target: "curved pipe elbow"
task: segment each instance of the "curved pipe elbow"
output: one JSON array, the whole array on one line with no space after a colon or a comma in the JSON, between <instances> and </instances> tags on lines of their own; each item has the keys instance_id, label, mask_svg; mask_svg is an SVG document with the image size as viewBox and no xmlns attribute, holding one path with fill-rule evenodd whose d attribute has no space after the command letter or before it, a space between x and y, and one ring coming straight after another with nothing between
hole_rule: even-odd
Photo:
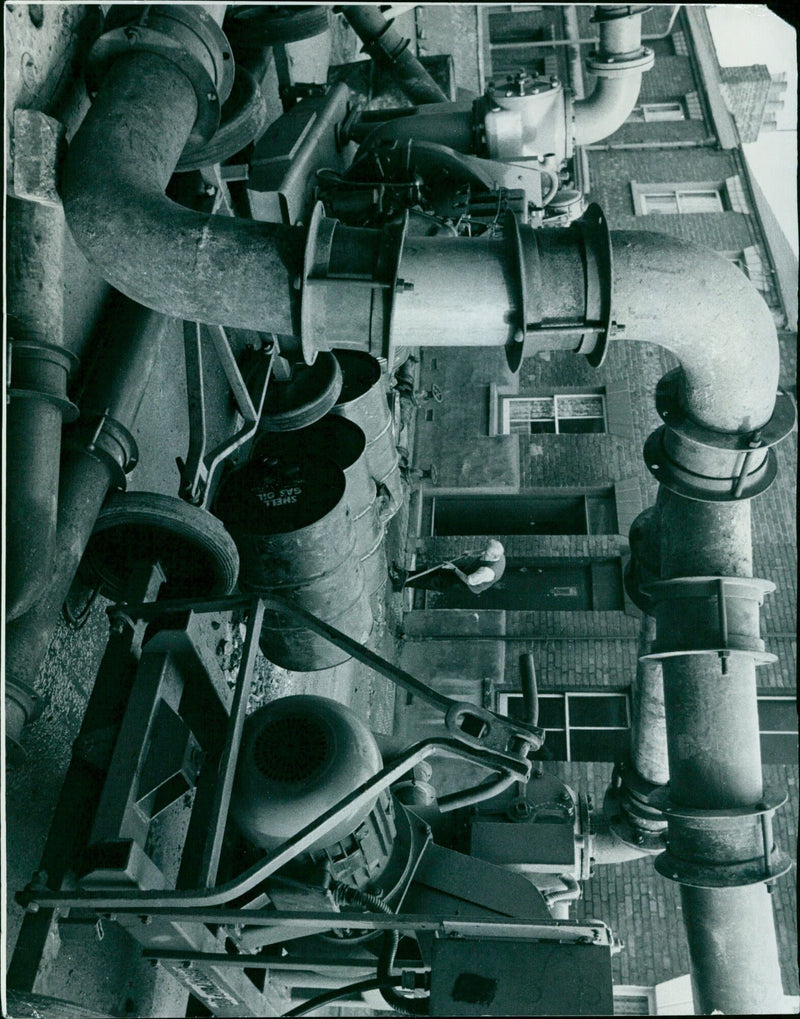
<instances>
[{"instance_id":1,"label":"curved pipe elbow","mask_svg":"<svg viewBox=\"0 0 800 1019\"><path fill-rule=\"evenodd\" d=\"M743 433L763 427L773 413L779 377L779 351L777 333L771 312L760 295L736 266L718 253L694 243L656 233L633 231L611 231L614 260L613 316L618 328L624 326L624 339L649 341L665 347L680 360L683 371L683 407L700 424L720 432Z\"/></svg>"},{"instance_id":2,"label":"curved pipe elbow","mask_svg":"<svg viewBox=\"0 0 800 1019\"><path fill-rule=\"evenodd\" d=\"M285 334L294 333L291 284L302 268L304 231L297 228L197 212L172 202L164 192L196 117L196 99L190 81L169 61L148 52L137 52L116 60L71 144L62 179L62 197L68 226L87 259L111 285L135 301L164 314L189 320Z\"/></svg>"},{"instance_id":3,"label":"curved pipe elbow","mask_svg":"<svg viewBox=\"0 0 800 1019\"><path fill-rule=\"evenodd\" d=\"M634 109L640 92L641 80L641 71L633 71L629 76L618 78L598 78L594 90L588 98L574 102L573 107L574 120L573 127L574 144L581 146L592 144L608 137L619 129Z\"/></svg>"}]
</instances>

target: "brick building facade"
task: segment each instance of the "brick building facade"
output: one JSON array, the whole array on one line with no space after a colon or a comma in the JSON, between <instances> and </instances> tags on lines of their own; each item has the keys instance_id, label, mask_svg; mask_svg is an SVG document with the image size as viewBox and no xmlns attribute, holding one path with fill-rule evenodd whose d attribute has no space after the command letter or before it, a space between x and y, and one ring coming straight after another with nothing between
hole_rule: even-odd
<instances>
[{"instance_id":1,"label":"brick building facade","mask_svg":"<svg viewBox=\"0 0 800 1019\"><path fill-rule=\"evenodd\" d=\"M575 355L554 352L527 359L514 376L499 349L426 349L421 356L419 390L428 394L435 385L443 398L424 400L417 415L414 463L422 469L435 467L436 484L426 482L412 499L408 546L420 566L449 558L493 536L505 542L510 580L475 612L474 602L419 593L406 619L405 662L455 694L504 710L520 689L519 654L532 652L559 762L549 764L572 786L589 792L600 805L631 716L628 693L636 668L640 616L621 586L630 522L655 499L657 485L641 460L644 440L661 423L654 405L655 384L677 363L668 352L647 342L615 342L599 370ZM703 244L735 261L770 305L782 341L781 387L792 388L796 371L796 312L781 285L771 231L760 216L734 118L721 99L719 69L702 8L686 8L668 25L671 9L660 7L644 17L644 34L665 36L646 42L656 50L656 67L644 76L639 105L616 134L576 154L573 173L588 199L601 205L613 230L655 230ZM785 850L796 856L798 790L796 692L796 430L777 449L780 474L770 490L752 502L754 574L777 583L762 609L762 635L779 662L758 669L766 783L789 791L789 803L775 818L777 837ZM598 868L578 904L578 915L603 918L627 946L614 960L616 983L653 986L689 971L678 886L657 877L648 858L616 867ZM482 12L484 78L510 61L570 80L569 48L543 44L564 37L562 9L519 12L492 4ZM773 889L786 994L798 994L795 881L792 874ZM592 37L591 7L577 7L580 38ZM593 721L571 724L586 708L580 696L597 695ZM413 718L408 699L398 717ZM590 94L593 82L572 83ZM676 280L675 305L680 308L680 282Z\"/></svg>"}]
</instances>

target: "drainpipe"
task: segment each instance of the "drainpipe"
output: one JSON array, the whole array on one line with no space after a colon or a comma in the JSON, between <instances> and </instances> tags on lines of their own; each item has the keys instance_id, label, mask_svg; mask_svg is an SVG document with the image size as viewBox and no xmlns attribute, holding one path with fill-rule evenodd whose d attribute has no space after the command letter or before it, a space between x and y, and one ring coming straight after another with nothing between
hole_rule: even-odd
<instances>
[{"instance_id":1,"label":"drainpipe","mask_svg":"<svg viewBox=\"0 0 800 1019\"><path fill-rule=\"evenodd\" d=\"M417 104L446 103L448 98L412 52L411 43L394 28L392 22L387 22L377 6L365 5L347 5L340 8L343 15L364 44L363 49L372 58L393 72L400 86L411 101Z\"/></svg>"},{"instance_id":2,"label":"drainpipe","mask_svg":"<svg viewBox=\"0 0 800 1019\"><path fill-rule=\"evenodd\" d=\"M48 583L55 553L55 542L60 450L62 423L76 418L78 410L67 397L67 380L78 359L63 346L63 306L62 263L64 219L61 207L9 197L7 205L9 245L7 299L10 362L6 441L6 621L18 618L39 599Z\"/></svg>"},{"instance_id":3,"label":"drainpipe","mask_svg":"<svg viewBox=\"0 0 800 1019\"><path fill-rule=\"evenodd\" d=\"M101 347L80 400L82 418L67 432L58 495L58 520L54 561L43 596L29 610L6 626L6 698L14 705L12 730L12 714L7 712L7 733L12 745L18 743L22 727L31 720L37 700L32 690L55 632L61 610L105 498L111 488L124 487L126 476L134 467L139 455L131 431L163 339L167 319L116 294L100 327L108 331L108 343ZM16 710L21 702L26 710Z\"/></svg>"},{"instance_id":4,"label":"drainpipe","mask_svg":"<svg viewBox=\"0 0 800 1019\"><path fill-rule=\"evenodd\" d=\"M598 78L591 96L573 102L573 133L575 146L583 146L596 142L612 134L624 123L636 104L640 90L642 73L652 67L654 62L653 51L641 45L641 19L645 5L598 5L592 20L599 24L600 36L597 49L590 53L586 62L587 71Z\"/></svg>"}]
</instances>

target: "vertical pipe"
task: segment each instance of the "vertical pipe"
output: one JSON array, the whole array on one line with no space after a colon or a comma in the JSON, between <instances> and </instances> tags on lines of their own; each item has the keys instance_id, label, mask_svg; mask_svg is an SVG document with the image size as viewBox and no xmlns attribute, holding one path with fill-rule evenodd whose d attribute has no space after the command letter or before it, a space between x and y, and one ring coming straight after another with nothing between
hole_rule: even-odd
<instances>
[{"instance_id":1,"label":"vertical pipe","mask_svg":"<svg viewBox=\"0 0 800 1019\"><path fill-rule=\"evenodd\" d=\"M763 793L754 659L744 652L730 657L724 677L716 655L680 655L663 659L663 670L670 776L671 803L705 811L754 808ZM783 996L774 917L767 887L761 884L706 889L682 884L681 892L690 953L695 1006L698 1013L755 1014L781 1012ZM749 503L702 503L662 490L659 496L662 578L703 576L752 577ZM698 855L711 854L715 862L725 865L725 850L698 846Z\"/></svg>"},{"instance_id":2,"label":"vertical pipe","mask_svg":"<svg viewBox=\"0 0 800 1019\"><path fill-rule=\"evenodd\" d=\"M75 358L63 348L63 303L62 260L65 223L62 208L9 197L7 205L8 256L6 293L11 356L6 438L6 618L11 621L24 613L40 598L49 582L55 553L60 449L62 422L75 410L67 400L67 378Z\"/></svg>"},{"instance_id":3,"label":"vertical pipe","mask_svg":"<svg viewBox=\"0 0 800 1019\"><path fill-rule=\"evenodd\" d=\"M669 772L666 731L663 676L661 661L642 659L648 653L655 634L655 621L653 617L645 613L642 618L638 649L639 656L633 688L630 745L631 762L636 772L647 781L655 785L665 785L669 780Z\"/></svg>"},{"instance_id":4,"label":"vertical pipe","mask_svg":"<svg viewBox=\"0 0 800 1019\"><path fill-rule=\"evenodd\" d=\"M342 12L350 25L364 44L364 50L391 70L397 78L399 84L411 101L420 104L448 102L448 98L411 51L410 40L404 38L383 15L377 6L367 5L347 5L342 8Z\"/></svg>"},{"instance_id":5,"label":"vertical pipe","mask_svg":"<svg viewBox=\"0 0 800 1019\"><path fill-rule=\"evenodd\" d=\"M66 597L89 539L97 516L116 474L112 462L85 448L75 447L66 453L61 472L54 567L44 594L34 606L6 627L6 680L32 688L55 632L61 607ZM94 371L90 372L81 402L86 412L108 408L110 418L127 430L132 428L158 353L168 319L116 295L104 321L110 333L108 344L100 349Z\"/></svg>"}]
</instances>

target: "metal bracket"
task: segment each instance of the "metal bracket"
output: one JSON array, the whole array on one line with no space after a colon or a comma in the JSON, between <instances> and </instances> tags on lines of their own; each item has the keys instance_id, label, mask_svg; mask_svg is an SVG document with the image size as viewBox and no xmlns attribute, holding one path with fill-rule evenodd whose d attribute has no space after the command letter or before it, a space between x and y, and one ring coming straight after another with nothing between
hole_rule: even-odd
<instances>
[{"instance_id":1,"label":"metal bracket","mask_svg":"<svg viewBox=\"0 0 800 1019\"><path fill-rule=\"evenodd\" d=\"M267 390L279 352L277 341L273 338L268 341L269 360L261 389L257 395L258 405L254 404L237 364L225 330L222 326L184 322L184 338L190 430L189 449L185 461L178 460L181 477L180 496L189 502L205 508L210 495L213 479L220 464L255 435L262 412ZM207 435L205 405L205 386L203 374L202 333L203 328L210 338L224 372L238 412L244 420L239 431L206 453Z\"/></svg>"}]
</instances>

